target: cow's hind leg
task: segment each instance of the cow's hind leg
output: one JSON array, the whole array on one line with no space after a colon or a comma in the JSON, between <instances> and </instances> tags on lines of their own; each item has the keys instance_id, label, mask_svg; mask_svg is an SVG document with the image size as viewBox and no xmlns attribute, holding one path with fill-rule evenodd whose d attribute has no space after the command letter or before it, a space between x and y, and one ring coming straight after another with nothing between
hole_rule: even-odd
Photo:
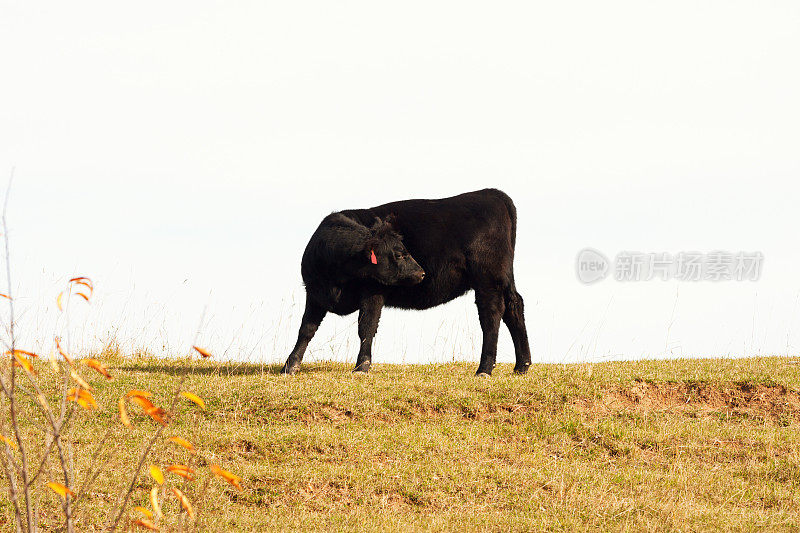
<instances>
[{"instance_id":1,"label":"cow's hind leg","mask_svg":"<svg viewBox=\"0 0 800 533\"><path fill-rule=\"evenodd\" d=\"M478 310L480 324L483 332L483 340L480 364L476 376L490 376L495 365L500 321L504 314L505 304L502 293L498 290L476 290L476 303Z\"/></svg>"},{"instance_id":2,"label":"cow's hind leg","mask_svg":"<svg viewBox=\"0 0 800 533\"><path fill-rule=\"evenodd\" d=\"M379 321L384 301L382 295L373 295L363 298L360 304L358 323L358 332L360 340L360 348L354 372L361 373L365 373L369 371L371 364L372 353L371 352L372 342L377 331Z\"/></svg>"},{"instance_id":3,"label":"cow's hind leg","mask_svg":"<svg viewBox=\"0 0 800 533\"><path fill-rule=\"evenodd\" d=\"M327 312L324 308L313 302L307 297L305 310L303 315L296 345L288 357L286 362L281 371L281 374L294 374L299 368L306 349L310 341L313 337Z\"/></svg>"},{"instance_id":4,"label":"cow's hind leg","mask_svg":"<svg viewBox=\"0 0 800 533\"><path fill-rule=\"evenodd\" d=\"M531 356L527 332L524 317L524 304L523 299L513 286L507 292L505 296L505 311L503 316L503 320L507 327L511 335L515 350L516 362L514 369L514 373L521 374L526 373L531 363Z\"/></svg>"}]
</instances>

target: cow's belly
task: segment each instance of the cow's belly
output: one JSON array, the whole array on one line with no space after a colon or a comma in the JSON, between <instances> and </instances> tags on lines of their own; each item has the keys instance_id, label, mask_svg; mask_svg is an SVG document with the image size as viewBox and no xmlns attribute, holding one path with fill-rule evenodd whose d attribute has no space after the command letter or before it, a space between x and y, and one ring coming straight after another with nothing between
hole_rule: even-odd
<instances>
[{"instance_id":1,"label":"cow's belly","mask_svg":"<svg viewBox=\"0 0 800 533\"><path fill-rule=\"evenodd\" d=\"M393 287L385 293L385 306L406 309L427 309L441 305L463 295L471 289L462 276L443 279L427 278L418 285L407 287Z\"/></svg>"},{"instance_id":2,"label":"cow's belly","mask_svg":"<svg viewBox=\"0 0 800 533\"><path fill-rule=\"evenodd\" d=\"M395 286L391 287L374 284L373 289L384 295L384 302L387 307L422 310L438 306L450 301L468 292L471 288L463 271L458 268L451 268L443 275L433 275L425 278L423 282L417 285L409 286ZM361 296L365 288L362 281L346 285L340 289L336 288L332 290L325 289L314 292L319 304L331 312L342 316L350 314L359 309Z\"/></svg>"}]
</instances>

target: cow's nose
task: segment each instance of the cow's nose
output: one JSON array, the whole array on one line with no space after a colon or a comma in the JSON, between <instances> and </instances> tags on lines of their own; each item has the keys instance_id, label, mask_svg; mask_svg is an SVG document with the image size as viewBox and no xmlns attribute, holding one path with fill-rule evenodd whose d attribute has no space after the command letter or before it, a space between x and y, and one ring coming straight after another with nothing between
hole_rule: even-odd
<instances>
[{"instance_id":1,"label":"cow's nose","mask_svg":"<svg viewBox=\"0 0 800 533\"><path fill-rule=\"evenodd\" d=\"M425 276L425 272L424 271L420 271L418 275L419 281L421 281L423 280Z\"/></svg>"}]
</instances>

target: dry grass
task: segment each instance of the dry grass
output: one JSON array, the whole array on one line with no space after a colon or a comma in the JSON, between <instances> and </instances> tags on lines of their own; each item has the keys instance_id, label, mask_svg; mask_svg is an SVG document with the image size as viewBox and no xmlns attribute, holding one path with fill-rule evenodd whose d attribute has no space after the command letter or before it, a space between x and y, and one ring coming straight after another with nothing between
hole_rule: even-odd
<instances>
[{"instance_id":1,"label":"dry grass","mask_svg":"<svg viewBox=\"0 0 800 533\"><path fill-rule=\"evenodd\" d=\"M800 502L800 366L783 357L728 360L682 360L570 365L534 365L527 376L510 376L511 366L499 366L491 380L473 378L473 364L375 366L369 376L355 377L344 364L308 364L296 377L279 377L275 367L205 361L193 363L185 388L205 398L208 410L202 411L188 401L180 403L168 435L185 437L197 446L199 466L216 462L242 476L243 492L212 479L201 497L205 480L188 481L167 475L195 503L200 531L327 530L766 530L798 530ZM143 437L152 433L152 420L134 416L134 431L122 427L117 416L117 399L130 388L146 388L155 392L172 390L187 362L103 356L116 380L93 380L99 412L80 414L75 433L76 449L86 449L111 426L115 444L108 452L109 467L76 517L78 531L99 528L127 472L123 468L138 451ZM154 452L153 461L163 466L187 461L187 451L165 440ZM132 505L147 506L151 482L144 471ZM178 514L178 500L165 498L165 514ZM0 520L10 521L11 505L0 500ZM76 457L78 479L89 458ZM60 517L42 517L42 524L57 523Z\"/></svg>"}]
</instances>

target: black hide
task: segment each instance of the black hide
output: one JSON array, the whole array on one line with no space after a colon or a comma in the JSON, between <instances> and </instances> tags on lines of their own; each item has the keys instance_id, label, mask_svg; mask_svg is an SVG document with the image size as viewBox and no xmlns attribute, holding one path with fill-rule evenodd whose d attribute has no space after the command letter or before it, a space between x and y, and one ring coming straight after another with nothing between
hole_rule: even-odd
<instances>
[{"instance_id":1,"label":"black hide","mask_svg":"<svg viewBox=\"0 0 800 533\"><path fill-rule=\"evenodd\" d=\"M513 267L516 227L516 209L510 197L497 189L487 189L438 200L404 200L366 209L346 210L326 216L312 236L303 254L301 270L307 293L306 304L297 342L281 372L290 374L297 371L307 346L327 312L346 315L359 310L358 331L361 342L355 371L367 372L371 363L371 344L377 329L381 309L385 306L409 309L426 309L445 303L473 289L483 334L483 343L478 375L490 375L495 364L499 324L503 320L511 333L516 355L515 373L526 373L531 361L523 310L523 300L515 288Z\"/></svg>"}]
</instances>

